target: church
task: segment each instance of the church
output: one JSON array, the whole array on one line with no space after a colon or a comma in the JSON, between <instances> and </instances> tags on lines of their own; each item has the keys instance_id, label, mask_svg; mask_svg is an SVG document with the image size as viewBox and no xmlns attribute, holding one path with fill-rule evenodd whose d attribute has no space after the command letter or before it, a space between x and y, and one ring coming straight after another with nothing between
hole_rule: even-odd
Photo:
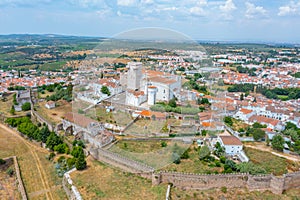
<instances>
[{"instance_id":1,"label":"church","mask_svg":"<svg viewBox=\"0 0 300 200\"><path fill-rule=\"evenodd\" d=\"M120 78L121 85L126 88L126 105L140 106L142 104L147 102L148 105L154 105L158 101L163 101L167 102L173 98L179 96L181 89L181 76L175 75L169 73L151 70L143 69L142 62L129 62L127 65L128 71L122 74Z\"/></svg>"}]
</instances>

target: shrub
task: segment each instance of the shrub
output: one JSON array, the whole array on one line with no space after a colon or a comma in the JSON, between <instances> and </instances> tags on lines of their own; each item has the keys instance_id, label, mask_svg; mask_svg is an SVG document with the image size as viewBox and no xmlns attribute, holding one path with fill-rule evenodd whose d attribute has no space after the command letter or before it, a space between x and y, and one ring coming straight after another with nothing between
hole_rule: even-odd
<instances>
[{"instance_id":1,"label":"shrub","mask_svg":"<svg viewBox=\"0 0 300 200\"><path fill-rule=\"evenodd\" d=\"M14 174L14 170L12 168L8 168L6 172L9 176L12 176Z\"/></svg>"},{"instance_id":2,"label":"shrub","mask_svg":"<svg viewBox=\"0 0 300 200\"><path fill-rule=\"evenodd\" d=\"M2 165L6 163L6 161L0 158L0 165Z\"/></svg>"},{"instance_id":3,"label":"shrub","mask_svg":"<svg viewBox=\"0 0 300 200\"><path fill-rule=\"evenodd\" d=\"M221 190L223 193L227 193L227 186L226 188L225 186L221 188Z\"/></svg>"},{"instance_id":4,"label":"shrub","mask_svg":"<svg viewBox=\"0 0 300 200\"><path fill-rule=\"evenodd\" d=\"M22 111L27 111L31 109L31 104L28 102L27 102L23 104L21 108L22 108Z\"/></svg>"},{"instance_id":5,"label":"shrub","mask_svg":"<svg viewBox=\"0 0 300 200\"><path fill-rule=\"evenodd\" d=\"M164 141L161 142L161 147L167 147L167 143Z\"/></svg>"}]
</instances>

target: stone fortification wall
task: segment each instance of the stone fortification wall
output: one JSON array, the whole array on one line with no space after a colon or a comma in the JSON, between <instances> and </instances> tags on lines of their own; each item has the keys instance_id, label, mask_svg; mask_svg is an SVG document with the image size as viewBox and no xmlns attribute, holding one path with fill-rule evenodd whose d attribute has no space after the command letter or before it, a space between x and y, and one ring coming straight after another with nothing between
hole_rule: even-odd
<instances>
[{"instance_id":1,"label":"stone fortification wall","mask_svg":"<svg viewBox=\"0 0 300 200\"><path fill-rule=\"evenodd\" d=\"M172 183L174 186L179 187L185 189L200 189L202 190L214 188L219 188L223 187L232 188L242 188L247 187L248 175L249 174L224 174L216 175L194 174L188 173L168 172L161 172L158 174L154 174L152 181L154 184L163 183Z\"/></svg>"},{"instance_id":2,"label":"stone fortification wall","mask_svg":"<svg viewBox=\"0 0 300 200\"><path fill-rule=\"evenodd\" d=\"M250 190L262 190L260 191L268 190L276 194L281 194L285 190L295 188L300 188L300 172L286 174L282 177L277 177L273 175L260 175L238 174L222 174L216 175L194 174L187 173L169 172L160 172L152 175L152 182L154 185L162 183L170 183L177 187L184 189L197 189L204 190L208 189L225 187L230 188L247 188Z\"/></svg>"},{"instance_id":3,"label":"stone fortification wall","mask_svg":"<svg viewBox=\"0 0 300 200\"><path fill-rule=\"evenodd\" d=\"M109 164L117 167L128 172L135 173L150 173L154 171L154 168L151 167L139 162L131 160L118 154L102 149L98 148L90 148L89 151L92 156L96 159Z\"/></svg>"},{"instance_id":4,"label":"stone fortification wall","mask_svg":"<svg viewBox=\"0 0 300 200\"><path fill-rule=\"evenodd\" d=\"M78 190L77 189L73 184L73 182L70 176L70 172L71 173L76 170L75 168L65 173L63 177L62 184L65 191L69 200L82 200L82 198Z\"/></svg>"}]
</instances>

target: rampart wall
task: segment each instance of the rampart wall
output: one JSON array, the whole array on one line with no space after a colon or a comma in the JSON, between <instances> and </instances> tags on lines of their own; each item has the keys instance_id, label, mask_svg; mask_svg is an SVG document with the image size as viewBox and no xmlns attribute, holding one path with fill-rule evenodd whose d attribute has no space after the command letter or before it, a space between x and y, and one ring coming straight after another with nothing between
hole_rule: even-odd
<instances>
[{"instance_id":1,"label":"rampart wall","mask_svg":"<svg viewBox=\"0 0 300 200\"><path fill-rule=\"evenodd\" d=\"M155 173L155 169L142 163L132 160L115 153L102 149L90 148L90 154L96 159L128 172L135 173L138 175L152 180L152 185L157 185L161 183L166 183L184 189L195 189L202 190L225 187L230 188L247 188L250 190L262 190L260 191L268 190L276 194L281 194L283 191L294 188L300 188L300 172L286 174L280 177L275 176L271 174L267 175L251 175L246 173L228 174L214 174L210 175L206 174L198 174L174 172L162 172Z\"/></svg>"}]
</instances>

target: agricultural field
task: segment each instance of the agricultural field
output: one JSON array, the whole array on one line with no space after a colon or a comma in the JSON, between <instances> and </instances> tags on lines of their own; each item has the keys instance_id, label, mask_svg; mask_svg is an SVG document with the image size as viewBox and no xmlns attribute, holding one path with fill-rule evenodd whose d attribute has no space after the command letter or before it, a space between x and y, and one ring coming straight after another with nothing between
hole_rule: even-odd
<instances>
[{"instance_id":1,"label":"agricultural field","mask_svg":"<svg viewBox=\"0 0 300 200\"><path fill-rule=\"evenodd\" d=\"M49 153L48 151L38 146L38 145L28 141L21 137L10 129L0 124L0 158L7 157L15 155L17 157L20 168L22 178L26 192L29 198L33 200L38 199L46 199L46 198L55 200L58 199L66 199L65 193L62 187L62 179L57 176L54 167L53 163L47 160L46 157Z\"/></svg>"},{"instance_id":2,"label":"agricultural field","mask_svg":"<svg viewBox=\"0 0 300 200\"><path fill-rule=\"evenodd\" d=\"M88 165L88 169L83 171L76 171L71 173L71 177L75 185L84 199L99 199L108 200L115 199L113 200L134 199L152 200L155 199L159 200L165 198L166 191L167 189L167 185L152 186L151 180L148 180L130 173L120 171L95 160L90 157L87 160Z\"/></svg>"}]
</instances>

